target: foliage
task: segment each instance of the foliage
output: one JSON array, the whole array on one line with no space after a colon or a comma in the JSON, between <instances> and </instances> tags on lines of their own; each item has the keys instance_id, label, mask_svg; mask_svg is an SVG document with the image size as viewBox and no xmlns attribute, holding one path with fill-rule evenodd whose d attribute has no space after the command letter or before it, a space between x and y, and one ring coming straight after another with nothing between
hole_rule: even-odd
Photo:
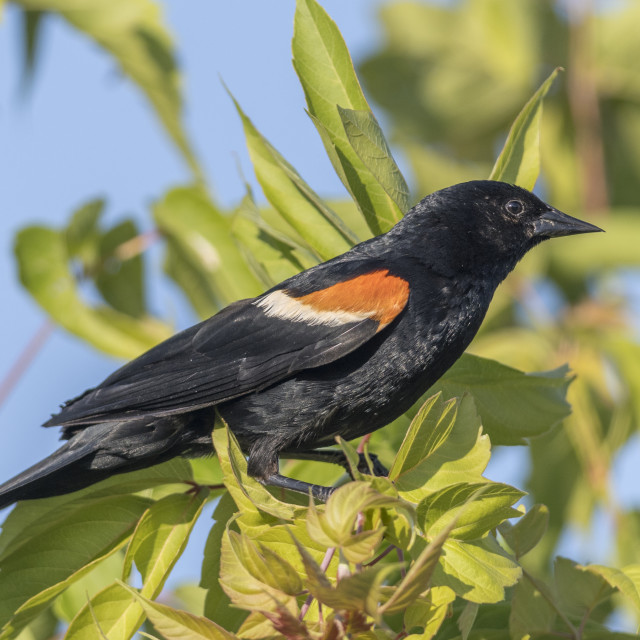
<instances>
[{"instance_id":1,"label":"foliage","mask_svg":"<svg viewBox=\"0 0 640 640\"><path fill-rule=\"evenodd\" d=\"M620 308L595 295L592 280L621 263L637 265L636 218L614 212L607 224L615 251L586 237L579 246L542 247L502 289L474 346L406 415L372 437L371 445L391 470L387 479L358 472L352 443L338 442L351 465L352 480L326 465L291 463L286 472L339 486L326 505L316 505L298 494L267 489L247 475L246 462L231 432L220 422L212 433L218 460L177 461L113 478L74 494L17 505L6 519L0 537L0 638L50 638L64 621L67 638L131 638L141 626L164 638L328 639L341 638L632 638L606 628L607 616L622 605L640 619L640 563L636 546L624 541L625 528L637 531L636 515L614 508L620 526L617 567L578 564L553 552L566 523L588 524L597 504L613 505L607 480L615 454L626 444L640 415L639 349L624 326ZM140 235L132 219L105 230L99 220L104 203L93 199L72 214L64 230L31 226L18 233L15 248L21 282L52 319L84 341L112 355L131 358L169 334L166 323L150 316L143 297L148 276L141 256L150 241L163 240L166 272L201 317L345 250L358 241L389 229L411 203L410 191L362 89L339 29L316 0L297 0L293 40L294 65L305 94L308 113L351 200L329 204L319 196L255 126L234 98L257 178L269 205L259 207L249 191L234 211L224 211L203 186L202 175L181 122L181 97L170 34L152 0L123 2L15 0L27 13L24 36L28 76L37 60L38 23L55 12L107 50L144 93L192 170L195 182L160 194L151 209L156 235ZM559 45L586 25L562 19L546 1L469 0L449 7L405 2L383 8L382 19L389 38L385 49L361 66L367 89L390 113L394 139L412 163L420 193L473 176L511 180L532 189L541 166L553 203L579 203L578 156L566 140L592 121L569 110L552 68L564 62L571 79L583 60L565 56ZM612 111L631 72L628 29L636 7L611 15L585 18L603 42L617 45L597 60L597 89L606 88ZM203 562L200 589L162 590L207 500L217 501ZM484 477L493 446L531 443L530 501L521 489ZM541 280L563 295L562 311L541 323L525 298ZM627 182L636 162L621 170L618 159L605 154L612 173L612 202L636 205ZM603 128L632 127L638 115L603 113ZM541 63L551 64L546 79L531 98ZM498 135L505 134L513 122L493 168L489 168ZM630 82L623 99L637 101L637 87ZM565 361L580 374L573 382ZM555 46L541 47L543 34ZM542 101L548 114L542 127Z\"/></svg>"}]
</instances>

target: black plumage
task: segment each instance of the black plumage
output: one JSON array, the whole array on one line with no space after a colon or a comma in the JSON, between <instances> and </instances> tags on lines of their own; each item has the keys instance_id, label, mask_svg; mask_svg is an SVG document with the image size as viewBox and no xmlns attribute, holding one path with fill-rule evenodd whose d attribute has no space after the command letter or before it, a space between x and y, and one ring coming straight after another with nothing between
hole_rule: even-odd
<instances>
[{"instance_id":1,"label":"black plumage","mask_svg":"<svg viewBox=\"0 0 640 640\"><path fill-rule=\"evenodd\" d=\"M528 250L546 238L595 231L600 229L555 210L527 191L501 182L475 181L444 189L424 198L390 232L362 243L346 253L286 280L257 298L236 302L207 320L180 333L122 367L95 388L68 402L45 426L61 425L65 443L58 451L0 487L0 508L18 500L50 496L77 490L116 473L147 467L179 455L194 456L212 454L211 433L216 409L227 422L249 458L249 472L267 484L312 491L320 499L329 495L325 488L292 481L277 474L280 455L303 453L333 442L336 435L351 439L381 428L403 413L457 360L477 332L496 288Z\"/></svg>"}]
</instances>

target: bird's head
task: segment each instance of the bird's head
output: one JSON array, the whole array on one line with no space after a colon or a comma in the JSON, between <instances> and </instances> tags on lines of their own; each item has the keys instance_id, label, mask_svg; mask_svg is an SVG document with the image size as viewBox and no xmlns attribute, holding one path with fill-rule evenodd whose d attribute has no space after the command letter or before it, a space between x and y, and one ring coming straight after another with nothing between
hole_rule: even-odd
<instances>
[{"instance_id":1,"label":"bird's head","mask_svg":"<svg viewBox=\"0 0 640 640\"><path fill-rule=\"evenodd\" d=\"M462 183L438 191L426 197L405 216L403 233L419 234L425 241L425 249L442 264L446 264L456 271L473 271L490 268L497 271L500 278L504 278L528 250L548 238L600 231L598 227L570 216L552 207L527 190L504 182L484 180Z\"/></svg>"}]
</instances>

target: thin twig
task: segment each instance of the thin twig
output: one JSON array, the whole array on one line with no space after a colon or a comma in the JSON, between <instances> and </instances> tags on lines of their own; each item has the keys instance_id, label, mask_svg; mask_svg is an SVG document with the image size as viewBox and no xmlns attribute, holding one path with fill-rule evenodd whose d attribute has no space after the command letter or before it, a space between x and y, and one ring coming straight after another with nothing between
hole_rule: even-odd
<instances>
[{"instance_id":1,"label":"thin twig","mask_svg":"<svg viewBox=\"0 0 640 640\"><path fill-rule=\"evenodd\" d=\"M335 547L331 547L327 549L327 550L320 566L321 571L325 572L327 569L335 553L336 549ZM314 598L312 595L309 595L302 607L299 616L299 620L302 621L307 613Z\"/></svg>"},{"instance_id":2,"label":"thin twig","mask_svg":"<svg viewBox=\"0 0 640 640\"><path fill-rule=\"evenodd\" d=\"M7 374L0 384L0 407L3 404L20 379L43 347L51 334L55 326L50 320L45 320L36 332L12 366Z\"/></svg>"}]
</instances>

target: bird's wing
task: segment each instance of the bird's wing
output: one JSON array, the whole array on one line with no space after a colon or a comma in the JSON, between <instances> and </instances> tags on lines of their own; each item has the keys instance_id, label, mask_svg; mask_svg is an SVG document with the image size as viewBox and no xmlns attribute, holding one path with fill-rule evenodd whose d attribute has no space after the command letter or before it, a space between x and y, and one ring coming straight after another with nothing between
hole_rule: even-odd
<instances>
[{"instance_id":1,"label":"bird's wing","mask_svg":"<svg viewBox=\"0 0 640 640\"><path fill-rule=\"evenodd\" d=\"M143 415L170 415L213 405L265 388L300 371L331 363L359 347L394 320L406 305L409 295L409 282L385 269L372 269L359 273L350 268L347 276L330 278L330 285L320 289L312 284L317 278L289 281L257 298L234 303L213 317L172 337L115 372L100 385L68 403L44 425L79 425Z\"/></svg>"}]
</instances>

